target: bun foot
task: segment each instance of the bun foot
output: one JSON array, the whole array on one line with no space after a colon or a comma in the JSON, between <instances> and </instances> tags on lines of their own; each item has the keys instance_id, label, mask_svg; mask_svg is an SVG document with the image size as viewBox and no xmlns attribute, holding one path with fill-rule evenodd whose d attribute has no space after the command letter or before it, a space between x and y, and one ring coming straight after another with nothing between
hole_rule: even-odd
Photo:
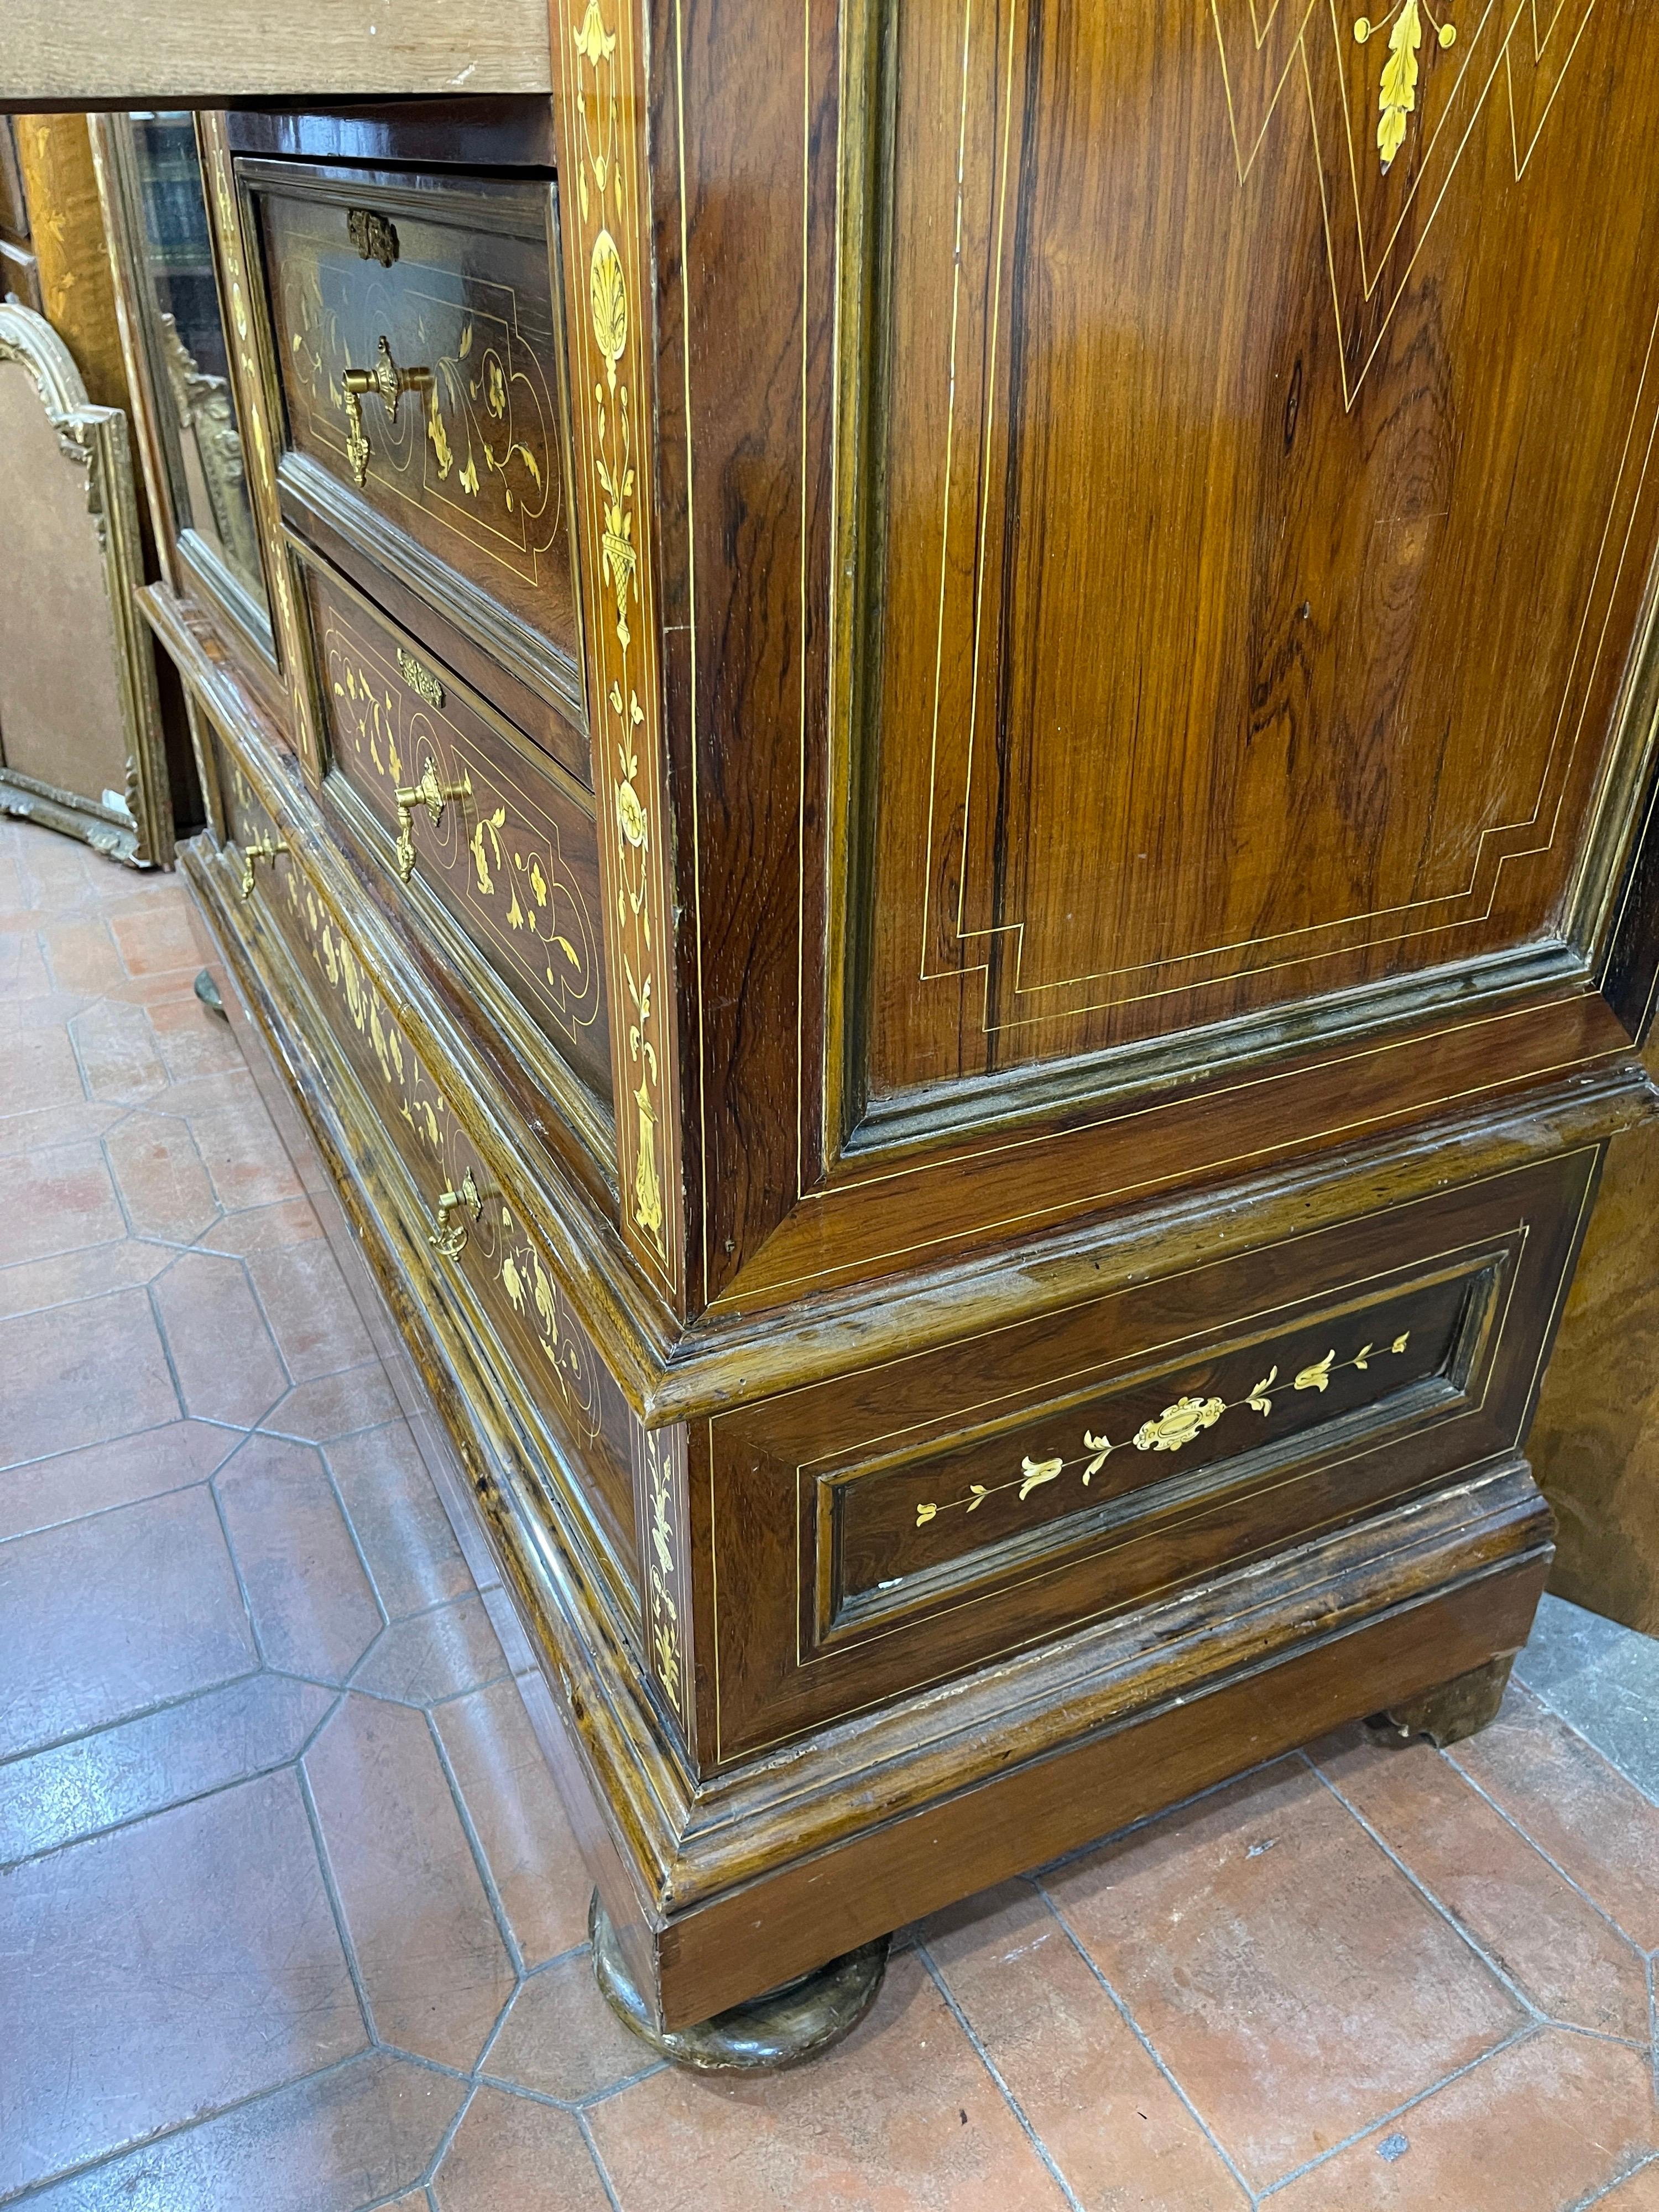
<instances>
[{"instance_id":1,"label":"bun foot","mask_svg":"<svg viewBox=\"0 0 1659 2212\"><path fill-rule=\"evenodd\" d=\"M1403 1743L1425 1737L1442 1749L1474 1735L1496 1717L1507 1686L1515 1655L1511 1653L1497 1658L1370 1718L1366 1724L1377 1733Z\"/></svg>"},{"instance_id":2,"label":"bun foot","mask_svg":"<svg viewBox=\"0 0 1659 2212\"><path fill-rule=\"evenodd\" d=\"M884 1976L890 1939L884 1936L803 1976L700 2022L678 2028L658 2028L637 1987L627 1974L610 1922L595 1892L590 1904L589 1927L596 1980L608 2003L629 2028L656 2053L680 2067L701 2072L771 2072L804 2063L827 2051L848 2035L870 2009Z\"/></svg>"}]
</instances>

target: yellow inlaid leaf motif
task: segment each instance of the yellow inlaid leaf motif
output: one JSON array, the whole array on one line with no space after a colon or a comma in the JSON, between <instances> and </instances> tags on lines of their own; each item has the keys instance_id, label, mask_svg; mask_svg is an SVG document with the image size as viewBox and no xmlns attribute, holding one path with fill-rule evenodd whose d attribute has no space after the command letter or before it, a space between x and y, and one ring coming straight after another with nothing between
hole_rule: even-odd
<instances>
[{"instance_id":1,"label":"yellow inlaid leaf motif","mask_svg":"<svg viewBox=\"0 0 1659 2212\"><path fill-rule=\"evenodd\" d=\"M1184 1395L1155 1420L1144 1423L1132 1441L1139 1450L1177 1451L1198 1434L1213 1425L1226 1409L1225 1401L1216 1397L1203 1400Z\"/></svg>"},{"instance_id":2,"label":"yellow inlaid leaf motif","mask_svg":"<svg viewBox=\"0 0 1659 2212\"><path fill-rule=\"evenodd\" d=\"M490 857L495 867L501 866L501 845L499 833L506 823L506 809L498 807L489 817L481 817L470 842L480 896L493 896L495 884ZM492 856L486 856L485 843L487 837L492 850Z\"/></svg>"},{"instance_id":3,"label":"yellow inlaid leaf motif","mask_svg":"<svg viewBox=\"0 0 1659 2212\"><path fill-rule=\"evenodd\" d=\"M596 70L601 60L609 60L613 56L616 45L615 34L606 31L598 0L590 0L586 14L574 35L577 52Z\"/></svg>"},{"instance_id":4,"label":"yellow inlaid leaf motif","mask_svg":"<svg viewBox=\"0 0 1659 2212\"><path fill-rule=\"evenodd\" d=\"M1298 1390L1314 1390L1323 1392L1328 1386L1331 1368L1335 1356L1333 1349L1328 1352L1322 1359L1301 1370L1294 1379L1294 1388Z\"/></svg>"},{"instance_id":5,"label":"yellow inlaid leaf motif","mask_svg":"<svg viewBox=\"0 0 1659 2212\"><path fill-rule=\"evenodd\" d=\"M1085 1428L1082 1440L1086 1449L1095 1455L1086 1465L1082 1478L1083 1485L1087 1487L1093 1477L1104 1464L1113 1449L1109 1440L1103 1436L1097 1437Z\"/></svg>"},{"instance_id":6,"label":"yellow inlaid leaf motif","mask_svg":"<svg viewBox=\"0 0 1659 2212\"><path fill-rule=\"evenodd\" d=\"M610 388L615 391L617 367L626 348L628 335L628 305L625 274L618 249L609 230L602 228L595 238L590 258L590 307L595 342L606 362Z\"/></svg>"},{"instance_id":7,"label":"yellow inlaid leaf motif","mask_svg":"<svg viewBox=\"0 0 1659 2212\"><path fill-rule=\"evenodd\" d=\"M428 395L427 435L433 447L441 481L447 477L453 462L453 455L442 416L439 408L434 385Z\"/></svg>"},{"instance_id":8,"label":"yellow inlaid leaf motif","mask_svg":"<svg viewBox=\"0 0 1659 2212\"><path fill-rule=\"evenodd\" d=\"M509 1251L503 1259L501 1269L501 1279L512 1304L516 1311L522 1313L525 1310L526 1299L525 1284L514 1255Z\"/></svg>"},{"instance_id":9,"label":"yellow inlaid leaf motif","mask_svg":"<svg viewBox=\"0 0 1659 2212\"><path fill-rule=\"evenodd\" d=\"M473 342L474 332L472 325L468 323L463 331L457 349L458 359L465 359L470 355Z\"/></svg>"},{"instance_id":10,"label":"yellow inlaid leaf motif","mask_svg":"<svg viewBox=\"0 0 1659 2212\"><path fill-rule=\"evenodd\" d=\"M1377 141L1385 173L1404 141L1407 115L1415 110L1419 69L1418 55L1422 36L1418 0L1406 0L1389 34L1389 52L1382 74Z\"/></svg>"},{"instance_id":11,"label":"yellow inlaid leaf motif","mask_svg":"<svg viewBox=\"0 0 1659 2212\"><path fill-rule=\"evenodd\" d=\"M548 885L538 859L532 859L528 873L532 890L538 907L545 908L548 897Z\"/></svg>"},{"instance_id":12,"label":"yellow inlaid leaf motif","mask_svg":"<svg viewBox=\"0 0 1659 2212\"><path fill-rule=\"evenodd\" d=\"M1397 1354L1404 1352L1407 1348L1409 1339L1409 1332L1402 1334L1393 1341L1390 1348L1393 1352Z\"/></svg>"},{"instance_id":13,"label":"yellow inlaid leaf motif","mask_svg":"<svg viewBox=\"0 0 1659 2212\"><path fill-rule=\"evenodd\" d=\"M1276 1363L1270 1369L1268 1374L1253 1387L1246 1401L1246 1406L1267 1417L1273 1410L1271 1398L1267 1395L1276 1379L1278 1371Z\"/></svg>"},{"instance_id":14,"label":"yellow inlaid leaf motif","mask_svg":"<svg viewBox=\"0 0 1659 2212\"><path fill-rule=\"evenodd\" d=\"M479 479L475 459L470 459L458 475L458 483L471 495L477 496L479 490Z\"/></svg>"},{"instance_id":15,"label":"yellow inlaid leaf motif","mask_svg":"<svg viewBox=\"0 0 1659 2212\"><path fill-rule=\"evenodd\" d=\"M649 1091L642 1080L635 1095L638 1117L638 1151L634 1191L635 1220L649 1235L656 1238L664 1224L661 1193L654 1158L655 1121Z\"/></svg>"},{"instance_id":16,"label":"yellow inlaid leaf motif","mask_svg":"<svg viewBox=\"0 0 1659 2212\"><path fill-rule=\"evenodd\" d=\"M1018 1498L1023 1503L1035 1489L1056 1480L1063 1470L1064 1460L1060 1456L1034 1462L1028 1455L1022 1458L1022 1478L1018 1488Z\"/></svg>"},{"instance_id":17,"label":"yellow inlaid leaf motif","mask_svg":"<svg viewBox=\"0 0 1659 2212\"><path fill-rule=\"evenodd\" d=\"M919 1529L935 1518L939 1510L937 1503L918 1503L916 1509L916 1525Z\"/></svg>"}]
</instances>

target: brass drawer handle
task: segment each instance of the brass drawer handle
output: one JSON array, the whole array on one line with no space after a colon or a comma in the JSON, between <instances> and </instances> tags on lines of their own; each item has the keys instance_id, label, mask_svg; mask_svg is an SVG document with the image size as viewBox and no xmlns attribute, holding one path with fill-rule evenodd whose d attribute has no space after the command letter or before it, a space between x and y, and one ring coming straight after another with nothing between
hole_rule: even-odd
<instances>
[{"instance_id":1,"label":"brass drawer handle","mask_svg":"<svg viewBox=\"0 0 1659 2212\"><path fill-rule=\"evenodd\" d=\"M267 836L242 848L240 873L238 887L239 897L244 901L250 899L255 887L255 866L259 860L272 860L289 851L286 842Z\"/></svg>"},{"instance_id":2,"label":"brass drawer handle","mask_svg":"<svg viewBox=\"0 0 1659 2212\"><path fill-rule=\"evenodd\" d=\"M376 391L394 422L403 392L428 389L433 380L429 368L398 368L394 361L388 339L384 334L378 339L376 364L373 369L346 368L341 376L342 395L348 422L347 453L354 481L361 488L366 482L371 449L362 422L361 396Z\"/></svg>"},{"instance_id":3,"label":"brass drawer handle","mask_svg":"<svg viewBox=\"0 0 1659 2212\"><path fill-rule=\"evenodd\" d=\"M471 796L471 777L464 773L459 783L440 784L433 760L428 757L420 780L415 786L397 788L393 794L398 811L398 833L394 858L400 879L406 884L412 877L416 856L412 840L412 820L415 809L423 804L434 827L440 823L446 804Z\"/></svg>"},{"instance_id":4,"label":"brass drawer handle","mask_svg":"<svg viewBox=\"0 0 1659 2212\"><path fill-rule=\"evenodd\" d=\"M454 1218L462 1214L474 1223L482 1216L483 1202L470 1168L463 1177L459 1188L441 1192L436 1204L434 1227L428 1233L428 1243L445 1258L456 1258L465 1247L469 1235L469 1219Z\"/></svg>"}]
</instances>

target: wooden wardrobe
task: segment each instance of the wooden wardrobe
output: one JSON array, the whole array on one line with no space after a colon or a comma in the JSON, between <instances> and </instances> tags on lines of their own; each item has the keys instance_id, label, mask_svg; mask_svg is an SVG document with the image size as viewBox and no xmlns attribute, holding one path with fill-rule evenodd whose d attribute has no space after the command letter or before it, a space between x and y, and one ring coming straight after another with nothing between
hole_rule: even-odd
<instances>
[{"instance_id":1,"label":"wooden wardrobe","mask_svg":"<svg viewBox=\"0 0 1659 2212\"><path fill-rule=\"evenodd\" d=\"M544 1732L646 2027L680 2029L1343 1721L1383 1712L1447 1739L1490 1715L1550 1569L1551 1519L1525 1457L1528 1424L1609 1139L1653 1109L1638 1053L1656 981L1653 586L1659 526L1659 13L1625 0L1406 0L1373 22L1338 1L555 0L543 87L414 100L273 100L203 116L204 170L272 626L268 653L233 634L183 568L145 602L194 699L214 825L184 856L223 980L297 1106L538 1648ZM418 70L345 91L434 90Z\"/></svg>"}]
</instances>

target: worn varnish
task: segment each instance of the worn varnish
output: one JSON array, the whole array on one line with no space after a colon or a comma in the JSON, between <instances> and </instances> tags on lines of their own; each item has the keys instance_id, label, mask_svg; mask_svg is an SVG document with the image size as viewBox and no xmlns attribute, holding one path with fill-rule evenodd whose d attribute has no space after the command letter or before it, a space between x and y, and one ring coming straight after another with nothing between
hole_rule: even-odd
<instances>
[{"instance_id":1,"label":"worn varnish","mask_svg":"<svg viewBox=\"0 0 1659 2212\"><path fill-rule=\"evenodd\" d=\"M1359 19L1332 6L940 9L555 0L547 134L519 104L311 110L241 118L219 204L226 260L255 273L251 411L273 457L261 521L282 600L283 696L258 697L199 608L152 592L151 616L214 729L215 831L187 859L216 959L293 1096L431 1395L545 1667L538 1712L629 1973L670 2024L698 2018L1342 1720L1389 1709L1443 1731L1478 1722L1528 1629L1552 1549L1526 1438L1609 1142L1638 1143L1654 1092L1637 1055L1659 957L1650 752L1659 240L1658 22L1610 0ZM464 377L463 322L502 285L520 297L568 529L503 582L450 514L426 386L416 264L448 303L425 331ZM497 809L518 805L582 892L593 955L537 967L562 923L492 939L489 902L520 878ZM349 368L370 452L356 482Z\"/></svg>"}]
</instances>

